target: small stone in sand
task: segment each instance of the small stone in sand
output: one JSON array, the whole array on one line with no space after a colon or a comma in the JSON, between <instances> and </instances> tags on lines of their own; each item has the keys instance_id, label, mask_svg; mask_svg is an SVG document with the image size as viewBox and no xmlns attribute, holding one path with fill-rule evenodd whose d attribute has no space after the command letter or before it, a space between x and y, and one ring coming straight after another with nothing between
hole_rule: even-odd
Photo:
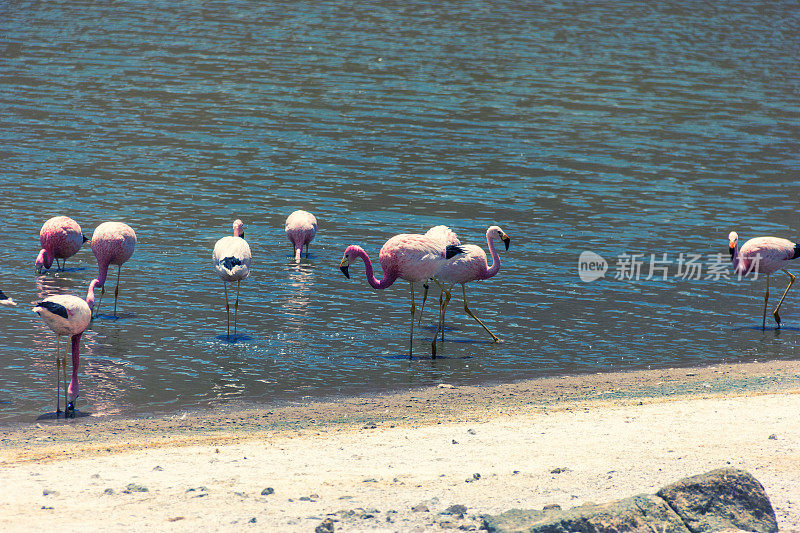
<instances>
[{"instance_id":1,"label":"small stone in sand","mask_svg":"<svg viewBox=\"0 0 800 533\"><path fill-rule=\"evenodd\" d=\"M376 429L377 427L377 425L373 422L369 422L365 424L362 429Z\"/></svg>"},{"instance_id":2,"label":"small stone in sand","mask_svg":"<svg viewBox=\"0 0 800 533\"><path fill-rule=\"evenodd\" d=\"M377 480L374 478L367 478L362 481L365 483L377 483Z\"/></svg>"},{"instance_id":3,"label":"small stone in sand","mask_svg":"<svg viewBox=\"0 0 800 533\"><path fill-rule=\"evenodd\" d=\"M465 505L455 504L450 506L439 514L446 515L455 515L461 518L466 514L467 508Z\"/></svg>"},{"instance_id":4,"label":"small stone in sand","mask_svg":"<svg viewBox=\"0 0 800 533\"><path fill-rule=\"evenodd\" d=\"M411 508L412 512L429 512L429 508L426 503L423 502Z\"/></svg>"},{"instance_id":5,"label":"small stone in sand","mask_svg":"<svg viewBox=\"0 0 800 533\"><path fill-rule=\"evenodd\" d=\"M274 489L271 487L267 487L261 491L261 495L265 496L268 495L274 494Z\"/></svg>"},{"instance_id":6,"label":"small stone in sand","mask_svg":"<svg viewBox=\"0 0 800 533\"><path fill-rule=\"evenodd\" d=\"M458 441L457 442L454 438L452 441L452 444L459 444Z\"/></svg>"},{"instance_id":7,"label":"small stone in sand","mask_svg":"<svg viewBox=\"0 0 800 533\"><path fill-rule=\"evenodd\" d=\"M256 523L257 521L256 517L252 517L249 521L249 523Z\"/></svg>"},{"instance_id":8,"label":"small stone in sand","mask_svg":"<svg viewBox=\"0 0 800 533\"><path fill-rule=\"evenodd\" d=\"M122 491L125 493L140 492L149 492L148 488L136 483L130 483L126 486L126 490Z\"/></svg>"},{"instance_id":9,"label":"small stone in sand","mask_svg":"<svg viewBox=\"0 0 800 533\"><path fill-rule=\"evenodd\" d=\"M322 523L315 528L315 533L334 533L335 530L333 520L330 518L326 518Z\"/></svg>"},{"instance_id":10,"label":"small stone in sand","mask_svg":"<svg viewBox=\"0 0 800 533\"><path fill-rule=\"evenodd\" d=\"M467 482L467 483L479 480L481 477L482 476L478 473L474 473L471 478L468 478L464 481Z\"/></svg>"},{"instance_id":11,"label":"small stone in sand","mask_svg":"<svg viewBox=\"0 0 800 533\"><path fill-rule=\"evenodd\" d=\"M91 478L96 479L100 478L100 475L97 473L96 473L92 475Z\"/></svg>"},{"instance_id":12,"label":"small stone in sand","mask_svg":"<svg viewBox=\"0 0 800 533\"><path fill-rule=\"evenodd\" d=\"M163 468L159 466L157 466L153 468L153 471L163 471Z\"/></svg>"},{"instance_id":13,"label":"small stone in sand","mask_svg":"<svg viewBox=\"0 0 800 533\"><path fill-rule=\"evenodd\" d=\"M186 518L182 516L176 516L178 517L167 518L168 522L174 522L178 521L183 520Z\"/></svg>"},{"instance_id":14,"label":"small stone in sand","mask_svg":"<svg viewBox=\"0 0 800 533\"><path fill-rule=\"evenodd\" d=\"M549 505L545 505L542 509L543 511L560 510L562 509L560 505L556 504L547 504Z\"/></svg>"},{"instance_id":15,"label":"small stone in sand","mask_svg":"<svg viewBox=\"0 0 800 533\"><path fill-rule=\"evenodd\" d=\"M552 469L550 473L554 474L558 474L563 473L568 471L568 469L567 468L557 467L557 468Z\"/></svg>"},{"instance_id":16,"label":"small stone in sand","mask_svg":"<svg viewBox=\"0 0 800 533\"><path fill-rule=\"evenodd\" d=\"M108 495L112 495L116 492L111 488L107 488L104 490L104 494Z\"/></svg>"},{"instance_id":17,"label":"small stone in sand","mask_svg":"<svg viewBox=\"0 0 800 533\"><path fill-rule=\"evenodd\" d=\"M59 494L55 491L50 489L43 489L43 491L42 492L44 496L52 495L56 495Z\"/></svg>"},{"instance_id":18,"label":"small stone in sand","mask_svg":"<svg viewBox=\"0 0 800 533\"><path fill-rule=\"evenodd\" d=\"M475 430L470 428L470 429L467 430L468 433L475 436L476 432Z\"/></svg>"},{"instance_id":19,"label":"small stone in sand","mask_svg":"<svg viewBox=\"0 0 800 533\"><path fill-rule=\"evenodd\" d=\"M776 434L772 434L767 438L770 440L777 440L778 438Z\"/></svg>"}]
</instances>

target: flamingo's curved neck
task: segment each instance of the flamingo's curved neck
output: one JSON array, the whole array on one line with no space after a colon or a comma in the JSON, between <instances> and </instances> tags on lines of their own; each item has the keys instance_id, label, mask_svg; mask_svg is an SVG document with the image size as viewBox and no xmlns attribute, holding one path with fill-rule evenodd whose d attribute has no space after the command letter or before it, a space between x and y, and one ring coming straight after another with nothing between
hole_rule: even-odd
<instances>
[{"instance_id":1,"label":"flamingo's curved neck","mask_svg":"<svg viewBox=\"0 0 800 533\"><path fill-rule=\"evenodd\" d=\"M99 263L99 268L97 282L98 280L98 286L103 287L106 281L109 267L109 263Z\"/></svg>"},{"instance_id":2,"label":"flamingo's curved neck","mask_svg":"<svg viewBox=\"0 0 800 533\"><path fill-rule=\"evenodd\" d=\"M53 258L51 254L45 249L41 249L39 254L34 264L38 267L44 266L44 268L48 269L52 266Z\"/></svg>"},{"instance_id":3,"label":"flamingo's curved neck","mask_svg":"<svg viewBox=\"0 0 800 533\"><path fill-rule=\"evenodd\" d=\"M298 245L297 243L294 243L295 247L295 260L296 262L300 262L301 258L302 247L303 247L302 243Z\"/></svg>"},{"instance_id":4,"label":"flamingo's curved neck","mask_svg":"<svg viewBox=\"0 0 800 533\"><path fill-rule=\"evenodd\" d=\"M367 280L372 287L376 289L384 289L392 285L397 278L397 275L392 272L384 272L383 278L379 280L375 278L373 268L372 262L368 255L364 250L359 248L360 249L355 250L355 255L359 256L364 261Z\"/></svg>"},{"instance_id":5,"label":"flamingo's curved neck","mask_svg":"<svg viewBox=\"0 0 800 533\"><path fill-rule=\"evenodd\" d=\"M99 279L94 279L90 284L87 294L86 298L86 302L90 309L94 309L93 308L95 301L95 297L94 292L95 288L100 285Z\"/></svg>"},{"instance_id":6,"label":"flamingo's curved neck","mask_svg":"<svg viewBox=\"0 0 800 533\"><path fill-rule=\"evenodd\" d=\"M734 271L738 274L742 274L747 273L748 267L744 258L740 253L738 241L737 240L735 247L730 249L731 251L731 259L734 266Z\"/></svg>"},{"instance_id":7,"label":"flamingo's curved neck","mask_svg":"<svg viewBox=\"0 0 800 533\"><path fill-rule=\"evenodd\" d=\"M493 239L487 234L487 242L490 253L492 260L492 266L488 268L484 274L480 279L487 279L492 277L498 273L500 268L500 259L499 255L496 250L493 243Z\"/></svg>"}]
</instances>

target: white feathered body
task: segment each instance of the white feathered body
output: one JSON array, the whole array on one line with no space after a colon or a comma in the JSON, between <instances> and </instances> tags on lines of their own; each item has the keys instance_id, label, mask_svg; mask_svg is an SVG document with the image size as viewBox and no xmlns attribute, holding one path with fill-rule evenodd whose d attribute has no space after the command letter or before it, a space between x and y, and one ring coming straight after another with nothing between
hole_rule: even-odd
<instances>
[{"instance_id":1,"label":"white feathered body","mask_svg":"<svg viewBox=\"0 0 800 533\"><path fill-rule=\"evenodd\" d=\"M65 335L72 336L83 332L88 326L91 320L91 310L85 299L72 295L55 295L38 302L32 310L38 314L52 331L58 335ZM63 316L65 312L67 316Z\"/></svg>"},{"instance_id":2,"label":"white feathered body","mask_svg":"<svg viewBox=\"0 0 800 533\"><path fill-rule=\"evenodd\" d=\"M220 278L225 282L240 281L245 279L249 276L251 259L251 253L249 245L243 238L236 236L227 236L218 240L215 245L212 256L215 268Z\"/></svg>"}]
</instances>

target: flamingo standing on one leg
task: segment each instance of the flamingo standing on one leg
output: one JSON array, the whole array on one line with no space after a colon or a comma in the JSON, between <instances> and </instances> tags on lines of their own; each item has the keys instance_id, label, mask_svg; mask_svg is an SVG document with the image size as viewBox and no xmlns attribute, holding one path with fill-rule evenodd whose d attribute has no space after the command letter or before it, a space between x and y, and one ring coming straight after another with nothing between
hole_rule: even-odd
<instances>
[{"instance_id":1,"label":"flamingo standing on one leg","mask_svg":"<svg viewBox=\"0 0 800 533\"><path fill-rule=\"evenodd\" d=\"M314 239L317 229L317 221L314 215L309 212L302 210L296 210L287 217L285 224L285 230L287 237L294 247L295 251L295 261L299 263L303 246L306 246L306 258L308 258L308 245Z\"/></svg>"},{"instance_id":2,"label":"flamingo standing on one leg","mask_svg":"<svg viewBox=\"0 0 800 533\"><path fill-rule=\"evenodd\" d=\"M117 284L115 290L114 316L116 317L121 265L133 255L137 239L134 230L126 224L119 222L104 222L95 229L91 241L92 250L98 262L98 277L101 293L97 311L99 314L99 309L105 290L104 285L107 278L109 266L113 264L118 266Z\"/></svg>"},{"instance_id":3,"label":"flamingo standing on one leg","mask_svg":"<svg viewBox=\"0 0 800 533\"><path fill-rule=\"evenodd\" d=\"M790 278L790 282L773 313L774 318L779 329L781 321L779 314L779 310L788 292L795 280L795 276L785 269L790 260L800 257L800 245L785 239L774 237L758 237L746 241L740 250L738 246L738 234L733 230L729 235L729 249L735 272L741 276L753 272L766 275L766 288L762 326L762 330L765 329L767 308L769 296L769 275L779 270L785 272Z\"/></svg>"},{"instance_id":4,"label":"flamingo standing on one leg","mask_svg":"<svg viewBox=\"0 0 800 533\"><path fill-rule=\"evenodd\" d=\"M476 315L469 309L466 297L465 284L472 281L489 279L498 273L500 268L500 259L493 243L494 239L499 239L503 241L507 250L510 244L510 237L498 226L490 226L486 233L486 238L493 264L489 267L486 254L481 247L474 245L464 245L460 246L464 253L460 254L443 264L436 273L435 278L442 284L445 298L440 307L439 324L432 343L432 355L436 356L436 342L439 330L442 330L442 340L444 340L444 320L447 307L451 298L451 289L456 284L461 284L464 301L464 309L466 313L480 324L491 336L494 342L500 341Z\"/></svg>"},{"instance_id":5,"label":"flamingo standing on one leg","mask_svg":"<svg viewBox=\"0 0 800 533\"><path fill-rule=\"evenodd\" d=\"M65 265L66 259L76 254L88 239L82 234L80 226L72 218L65 216L57 216L49 219L44 223L40 231L40 242L42 247L35 262L35 266L38 274L44 269L49 269L55 259L58 269L65 268L59 263L59 259L63 259Z\"/></svg>"},{"instance_id":6,"label":"flamingo standing on one leg","mask_svg":"<svg viewBox=\"0 0 800 533\"><path fill-rule=\"evenodd\" d=\"M100 282L95 278L90 284L85 300L73 295L54 295L34 304L33 311L37 313L51 330L56 333L57 393L57 404L56 417L60 412L60 392L62 375L65 389L65 417L74 416L74 403L79 394L78 376L80 343L81 336L90 323L95 298L94 291ZM72 376L67 390L66 379L66 356L59 358L59 342L62 335L71 336L72 356Z\"/></svg>"},{"instance_id":7,"label":"flamingo standing on one leg","mask_svg":"<svg viewBox=\"0 0 800 533\"><path fill-rule=\"evenodd\" d=\"M244 226L242 221L238 219L233 222L233 236L227 236L220 239L215 244L212 256L215 268L219 276L222 280L225 291L227 320L227 337L230 341L230 327L229 304L227 288L227 282L237 281L237 288L235 304L234 325L234 341L236 337L236 328L238 309L238 302L240 282L248 277L251 260L251 253L249 245L244 239Z\"/></svg>"},{"instance_id":8,"label":"flamingo standing on one leg","mask_svg":"<svg viewBox=\"0 0 800 533\"><path fill-rule=\"evenodd\" d=\"M390 286L399 278L409 281L411 289L411 321L409 357L413 354L413 326L415 315L414 282L423 282L432 277L441 265L448 259L459 252L457 247L446 247L429 237L418 234L399 234L389 239L382 247L379 254L379 261L383 270L383 277L379 280L374 277L372 261L366 252L359 246L352 245L346 248L340 267L345 276L349 278L349 265L357 258L364 260L367 280L374 289L384 289Z\"/></svg>"}]
</instances>

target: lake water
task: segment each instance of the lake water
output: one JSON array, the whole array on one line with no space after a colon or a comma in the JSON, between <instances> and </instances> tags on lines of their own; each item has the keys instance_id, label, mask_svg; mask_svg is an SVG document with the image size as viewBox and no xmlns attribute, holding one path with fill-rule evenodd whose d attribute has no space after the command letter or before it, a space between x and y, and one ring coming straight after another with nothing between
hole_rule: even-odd
<instances>
[{"instance_id":1,"label":"lake water","mask_svg":"<svg viewBox=\"0 0 800 533\"><path fill-rule=\"evenodd\" d=\"M67 272L34 275L40 225L50 216L68 214L89 234L104 220L126 221L139 235L135 255L123 268L118 319L109 318L111 298L83 337L79 410L96 414L149 414L237 401L266 403L385 391L440 383L477 384L557 374L800 357L800 285L786 296L783 330L760 331L764 281L724 279L730 272L726 235L799 237L800 62L797 2L614 2L604 6L580 2L375 2L60 2L11 1L0 4L0 255L0 288L22 305L0 309L0 421L30 421L54 409L54 336L27 304L52 293L85 294L97 266L88 246L67 263ZM338 269L344 247L360 243L376 261L379 248L394 233L423 232L435 224L449 224L465 242L485 245L485 228L498 223L513 239L497 277L468 286L469 305L504 342L497 345L464 313L459 290L454 291L441 358L430 360L430 340L437 319L428 304L415 336L414 359L408 360L409 288L404 280L381 292L368 287L360 262L347 280ZM223 288L211 265L211 248L239 217L253 252L252 276L241 286L238 341L226 342ZM296 265L282 229L286 216L298 207L314 212L321 225L309 258ZM579 278L578 257L588 250L609 262L605 277L588 283ZM789 279L773 275L772 298L775 303ZM626 268L635 253L641 273Z\"/></svg>"}]
</instances>

